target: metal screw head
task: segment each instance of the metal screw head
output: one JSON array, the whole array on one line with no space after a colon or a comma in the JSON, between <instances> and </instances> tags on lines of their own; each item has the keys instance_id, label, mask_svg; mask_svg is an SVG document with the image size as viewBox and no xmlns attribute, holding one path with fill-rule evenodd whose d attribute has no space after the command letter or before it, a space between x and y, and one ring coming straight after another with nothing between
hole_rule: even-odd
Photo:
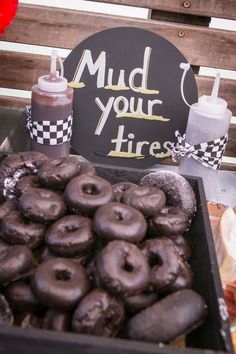
<instances>
[{"instance_id":1,"label":"metal screw head","mask_svg":"<svg viewBox=\"0 0 236 354\"><path fill-rule=\"evenodd\" d=\"M185 32L182 30L178 32L178 36L182 38L183 37L185 36Z\"/></svg>"},{"instance_id":2,"label":"metal screw head","mask_svg":"<svg viewBox=\"0 0 236 354\"><path fill-rule=\"evenodd\" d=\"M184 1L183 4L184 9L185 8L189 8L190 6L190 2L188 1Z\"/></svg>"}]
</instances>

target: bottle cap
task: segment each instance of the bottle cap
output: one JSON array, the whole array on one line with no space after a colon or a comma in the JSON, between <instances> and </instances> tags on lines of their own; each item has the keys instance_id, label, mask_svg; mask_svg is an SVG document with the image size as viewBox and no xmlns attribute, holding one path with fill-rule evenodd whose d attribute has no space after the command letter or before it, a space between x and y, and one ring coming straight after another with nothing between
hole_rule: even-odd
<instances>
[{"instance_id":1,"label":"bottle cap","mask_svg":"<svg viewBox=\"0 0 236 354\"><path fill-rule=\"evenodd\" d=\"M216 116L220 116L223 117L223 116L227 111L227 103L225 100L218 97L218 94L220 82L220 73L217 73L216 76L213 87L212 91L211 96L204 95L200 97L199 96L198 102L196 106L196 110L197 109L203 113L212 115Z\"/></svg>"},{"instance_id":2,"label":"bottle cap","mask_svg":"<svg viewBox=\"0 0 236 354\"><path fill-rule=\"evenodd\" d=\"M38 77L38 86L41 90L49 92L59 92L66 91L68 82L66 78L64 76L63 78L64 72L63 65L62 61L60 57L58 57L57 52L56 50L52 50L51 57L50 75L46 75ZM56 64L57 60L59 61L61 70L61 74L59 77L56 68Z\"/></svg>"}]
</instances>

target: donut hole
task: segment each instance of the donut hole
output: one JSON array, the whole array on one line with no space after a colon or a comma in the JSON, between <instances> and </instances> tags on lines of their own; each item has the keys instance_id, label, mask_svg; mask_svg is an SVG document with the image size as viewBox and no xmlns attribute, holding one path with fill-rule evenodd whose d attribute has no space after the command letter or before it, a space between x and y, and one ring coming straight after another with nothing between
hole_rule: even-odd
<instances>
[{"instance_id":1,"label":"donut hole","mask_svg":"<svg viewBox=\"0 0 236 354\"><path fill-rule=\"evenodd\" d=\"M118 211L114 211L114 215L116 220L118 221L122 221L124 218L124 217L123 213L122 213Z\"/></svg>"},{"instance_id":2,"label":"donut hole","mask_svg":"<svg viewBox=\"0 0 236 354\"><path fill-rule=\"evenodd\" d=\"M151 253L148 258L148 263L151 268L153 268L155 266L161 266L163 265L163 261L161 257L160 256L160 255L153 253Z\"/></svg>"},{"instance_id":3,"label":"donut hole","mask_svg":"<svg viewBox=\"0 0 236 354\"><path fill-rule=\"evenodd\" d=\"M58 210L58 206L56 204L52 204L49 208L49 212L54 215L57 211Z\"/></svg>"},{"instance_id":4,"label":"donut hole","mask_svg":"<svg viewBox=\"0 0 236 354\"><path fill-rule=\"evenodd\" d=\"M56 280L65 281L65 282L71 280L72 276L71 277L71 272L67 271L69 270L63 269L57 269L55 272L55 276Z\"/></svg>"},{"instance_id":5,"label":"donut hole","mask_svg":"<svg viewBox=\"0 0 236 354\"><path fill-rule=\"evenodd\" d=\"M44 199L45 197L45 199L49 199L50 198L50 194L48 190L44 189L46 190L42 189L38 190L40 189L36 190L36 192L40 197Z\"/></svg>"},{"instance_id":6,"label":"donut hole","mask_svg":"<svg viewBox=\"0 0 236 354\"><path fill-rule=\"evenodd\" d=\"M93 195L98 195L100 192L95 184L90 183L85 185L84 185L82 189L83 193Z\"/></svg>"},{"instance_id":7,"label":"donut hole","mask_svg":"<svg viewBox=\"0 0 236 354\"><path fill-rule=\"evenodd\" d=\"M133 264L132 264L127 260L125 260L125 261L122 268L123 268L123 270L129 273L130 273L132 272L134 268Z\"/></svg>"},{"instance_id":8,"label":"donut hole","mask_svg":"<svg viewBox=\"0 0 236 354\"><path fill-rule=\"evenodd\" d=\"M29 225L34 224L34 222L28 218L24 217L23 216L22 220L24 224L25 225Z\"/></svg>"},{"instance_id":9,"label":"donut hole","mask_svg":"<svg viewBox=\"0 0 236 354\"><path fill-rule=\"evenodd\" d=\"M64 232L68 233L78 231L80 227L75 225L66 225L64 228Z\"/></svg>"},{"instance_id":10,"label":"donut hole","mask_svg":"<svg viewBox=\"0 0 236 354\"><path fill-rule=\"evenodd\" d=\"M114 322L113 315L112 313L111 315L107 315L104 319L103 327L109 330L112 330L114 325L113 322Z\"/></svg>"}]
</instances>

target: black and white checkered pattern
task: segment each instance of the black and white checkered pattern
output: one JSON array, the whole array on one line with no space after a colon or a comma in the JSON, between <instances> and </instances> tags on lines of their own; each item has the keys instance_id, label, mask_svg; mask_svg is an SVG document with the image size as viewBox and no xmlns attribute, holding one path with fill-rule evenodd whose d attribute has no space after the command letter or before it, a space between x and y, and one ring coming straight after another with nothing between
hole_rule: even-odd
<instances>
[{"instance_id":1,"label":"black and white checkered pattern","mask_svg":"<svg viewBox=\"0 0 236 354\"><path fill-rule=\"evenodd\" d=\"M47 120L41 121L31 121L31 111L30 107L27 107L27 126L30 132L31 139L35 140L38 144L53 145L57 145L65 143L71 139L72 131L72 120L73 122L72 114L67 118L63 120L51 121Z\"/></svg>"},{"instance_id":2,"label":"black and white checkered pattern","mask_svg":"<svg viewBox=\"0 0 236 354\"><path fill-rule=\"evenodd\" d=\"M177 138L178 142L172 145L172 157L174 161L175 161L185 156L194 158L196 160L204 166L209 167L216 170L219 169L228 139L228 134L226 134L222 137L211 141L195 145L192 146L185 141L185 133L182 137L179 132L180 131L175 131L175 135Z\"/></svg>"}]
</instances>

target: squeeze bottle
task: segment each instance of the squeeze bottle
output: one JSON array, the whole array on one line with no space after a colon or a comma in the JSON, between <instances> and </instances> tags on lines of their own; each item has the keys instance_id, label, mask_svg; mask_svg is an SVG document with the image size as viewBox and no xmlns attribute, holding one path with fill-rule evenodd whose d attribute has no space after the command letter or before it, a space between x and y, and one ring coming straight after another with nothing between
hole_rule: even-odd
<instances>
[{"instance_id":1,"label":"squeeze bottle","mask_svg":"<svg viewBox=\"0 0 236 354\"><path fill-rule=\"evenodd\" d=\"M218 93L220 81L220 74L217 72L211 95L211 96L204 95L198 98L198 102L190 106L189 114L186 131L186 142L192 145L208 142L224 136L228 131L232 114L230 110L227 107L227 102L223 99L218 97ZM218 171L211 168L203 166L200 162L196 161L192 156L186 156L181 159L179 167L179 173L182 174L202 177L207 201L215 201L217 197L217 177Z\"/></svg>"},{"instance_id":2,"label":"squeeze bottle","mask_svg":"<svg viewBox=\"0 0 236 354\"><path fill-rule=\"evenodd\" d=\"M54 158L68 156L70 149L70 140L72 129L72 111L73 89L67 86L67 79L63 76L64 72L61 58L57 56L56 50L52 50L51 61L50 74L38 77L38 83L32 87L31 106L30 132L31 138L31 150L41 152L49 157ZM59 60L61 68L61 76L59 76L56 67L57 60Z\"/></svg>"}]
</instances>

